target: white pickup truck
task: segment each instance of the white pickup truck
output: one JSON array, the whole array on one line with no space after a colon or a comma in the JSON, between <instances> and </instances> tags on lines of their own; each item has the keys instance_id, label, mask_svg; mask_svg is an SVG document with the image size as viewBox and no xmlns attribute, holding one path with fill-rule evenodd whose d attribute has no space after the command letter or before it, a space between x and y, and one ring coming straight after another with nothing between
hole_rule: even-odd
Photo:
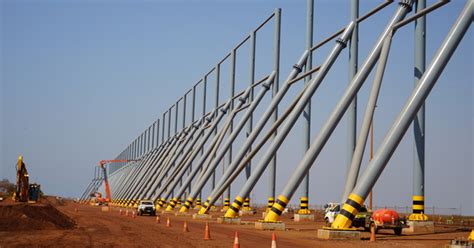
<instances>
[{"instance_id":1,"label":"white pickup truck","mask_svg":"<svg viewBox=\"0 0 474 248\"><path fill-rule=\"evenodd\" d=\"M141 215L148 214L152 216L156 215L156 209L153 201L151 200L141 200L137 208L137 215Z\"/></svg>"}]
</instances>

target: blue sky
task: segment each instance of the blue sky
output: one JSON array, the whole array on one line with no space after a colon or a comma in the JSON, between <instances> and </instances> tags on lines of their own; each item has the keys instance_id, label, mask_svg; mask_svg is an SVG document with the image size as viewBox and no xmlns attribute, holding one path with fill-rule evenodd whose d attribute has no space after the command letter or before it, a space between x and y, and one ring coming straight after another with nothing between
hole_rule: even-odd
<instances>
[{"instance_id":1,"label":"blue sky","mask_svg":"<svg viewBox=\"0 0 474 248\"><path fill-rule=\"evenodd\" d=\"M23 153L32 180L41 184L46 193L78 197L92 176L93 168L99 160L113 158L167 109L277 7L282 7L281 80L285 78L303 51L305 42L305 1L54 1L4 1L0 3L1 18L0 151L0 178L15 178L14 164L18 155ZM473 214L473 99L473 38L471 28L458 48L427 101L426 128L426 205L444 208L462 208L463 214ZM381 141L413 88L413 24L396 32L375 118L376 131L375 146ZM311 170L311 202L319 204L339 199L342 191L346 165L346 122L344 118ZM411 202L412 176L412 131L411 127L375 187L375 198L378 205L408 206ZM341 54L324 82L313 97L312 138L320 129L348 82L348 56L346 48ZM347 24L349 19L349 1L315 1L315 43ZM453 1L428 17L427 40L427 65L463 6L465 1ZM296 127L280 149L278 160L277 195L283 187L293 167L297 165L302 155L301 140L301 122ZM396 7L395 3L360 25L359 65L363 61ZM257 79L267 75L272 67L272 46L273 24L269 23L257 35ZM244 89L248 83L248 44L237 51L237 91ZM262 203L267 197L267 177L265 173L253 192L253 197ZM221 77L221 103L228 95L229 63L223 63ZM359 93L359 123L362 117L373 74ZM314 64L322 63L333 43L315 52ZM361 14L378 5L381 1L361 1ZM207 110L214 104L212 94L214 75L209 78ZM290 90L282 105L282 110L301 88L301 83ZM231 190L234 196L244 180L240 177ZM241 136L233 147L237 151ZM256 113L265 111L261 105ZM270 101L268 95L262 104Z\"/></svg>"}]
</instances>

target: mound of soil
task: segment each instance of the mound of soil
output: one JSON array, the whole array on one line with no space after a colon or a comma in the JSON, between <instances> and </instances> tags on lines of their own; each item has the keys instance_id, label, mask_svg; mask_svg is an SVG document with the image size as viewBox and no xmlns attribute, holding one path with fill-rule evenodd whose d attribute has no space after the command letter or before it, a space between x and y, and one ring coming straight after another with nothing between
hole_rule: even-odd
<instances>
[{"instance_id":1,"label":"mound of soil","mask_svg":"<svg viewBox=\"0 0 474 248\"><path fill-rule=\"evenodd\" d=\"M71 229L75 227L75 222L70 218L56 209L56 208L49 204L12 204L10 205L0 205L0 231L19 231L42 230L67 229Z\"/></svg>"}]
</instances>

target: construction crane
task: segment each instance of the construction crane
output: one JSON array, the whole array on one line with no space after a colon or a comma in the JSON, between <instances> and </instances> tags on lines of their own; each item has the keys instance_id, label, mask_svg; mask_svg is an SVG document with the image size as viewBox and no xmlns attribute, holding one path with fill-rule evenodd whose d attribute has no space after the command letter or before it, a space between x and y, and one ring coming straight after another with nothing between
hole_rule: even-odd
<instances>
[{"instance_id":1,"label":"construction crane","mask_svg":"<svg viewBox=\"0 0 474 248\"><path fill-rule=\"evenodd\" d=\"M23 158L24 157L20 156L18 157L17 166L17 167L16 190L14 196L14 200L16 201L23 202L27 202L29 197L29 176L26 167L25 163L23 162Z\"/></svg>"},{"instance_id":2,"label":"construction crane","mask_svg":"<svg viewBox=\"0 0 474 248\"><path fill-rule=\"evenodd\" d=\"M104 199L102 198L100 193L96 192L95 193L97 200L103 204L108 204L111 200L111 195L110 186L108 180L106 168L106 165L110 163L124 163L134 161L138 161L136 160L102 160L100 161L99 162L99 166L102 170L103 171L103 175L105 190L106 198Z\"/></svg>"}]
</instances>

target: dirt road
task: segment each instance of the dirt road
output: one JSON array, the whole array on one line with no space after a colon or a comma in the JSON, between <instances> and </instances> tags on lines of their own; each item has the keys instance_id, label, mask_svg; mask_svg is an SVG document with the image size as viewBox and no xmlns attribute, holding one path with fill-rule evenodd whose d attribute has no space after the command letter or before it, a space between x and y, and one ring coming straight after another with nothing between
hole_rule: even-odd
<instances>
[{"instance_id":1,"label":"dirt road","mask_svg":"<svg viewBox=\"0 0 474 248\"><path fill-rule=\"evenodd\" d=\"M190 217L170 215L172 227L165 227L166 219L165 215L161 215L161 223L157 225L155 217L142 216L134 218L119 214L119 209L115 208L110 212L101 212L99 207L88 206L70 202L62 206L55 206L62 212L73 219L76 223L76 228L65 230L45 230L0 232L0 247L153 247L232 247L235 231L239 231L241 247L270 247L272 232L255 230L252 221L256 220L259 216L243 217L242 221L249 221L248 225L235 225L217 224L214 219L209 222L212 240L203 240L205 225L205 221L199 220L194 220ZM443 247L452 239L460 237L467 237L469 232L451 227L437 227L437 234L421 235L409 235L396 236L388 232L379 234L376 243L367 240L347 241L335 241L317 240L316 235L317 228L321 227L323 223L319 221L310 223L295 223L287 217L283 217L289 231L276 231L278 247L395 247ZM188 221L190 232L183 232L184 219ZM363 233L363 238L368 239L368 233ZM221 214L216 212L215 216Z\"/></svg>"}]
</instances>

